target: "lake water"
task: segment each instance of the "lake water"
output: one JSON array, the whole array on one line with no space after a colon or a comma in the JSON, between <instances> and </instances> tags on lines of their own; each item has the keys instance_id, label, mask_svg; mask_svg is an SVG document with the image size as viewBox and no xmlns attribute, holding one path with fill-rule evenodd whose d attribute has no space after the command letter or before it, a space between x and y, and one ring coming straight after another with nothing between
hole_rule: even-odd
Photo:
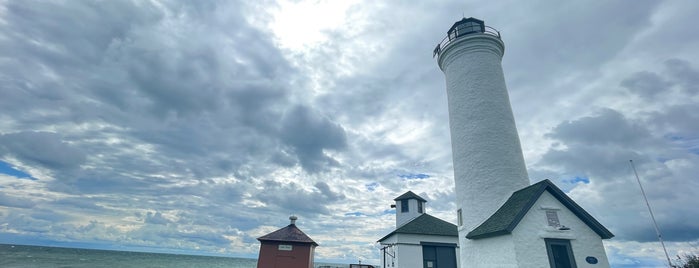
<instances>
[{"instance_id":1,"label":"lake water","mask_svg":"<svg viewBox=\"0 0 699 268\"><path fill-rule=\"evenodd\" d=\"M167 268L218 268L256 268L257 259L202 256L133 252L51 247L16 245L8 245L0 244L0 267L5 268L45 267L58 268L70 268L143 267L154 268L158 267ZM316 263L314 266L350 267L346 264Z\"/></svg>"}]
</instances>

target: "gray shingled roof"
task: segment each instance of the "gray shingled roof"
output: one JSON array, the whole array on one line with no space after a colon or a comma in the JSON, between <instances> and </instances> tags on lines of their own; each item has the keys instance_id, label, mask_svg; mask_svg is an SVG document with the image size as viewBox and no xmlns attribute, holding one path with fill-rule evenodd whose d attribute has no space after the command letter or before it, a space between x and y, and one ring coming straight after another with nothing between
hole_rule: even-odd
<instances>
[{"instance_id":1,"label":"gray shingled roof","mask_svg":"<svg viewBox=\"0 0 699 268\"><path fill-rule=\"evenodd\" d=\"M544 180L535 184L522 189L512 194L510 198L492 215L483 223L467 234L466 238L471 239L477 239L497 236L511 233L517 225L542 194L547 191L585 223L603 239L608 239L614 237L614 235L557 187L550 180Z\"/></svg>"},{"instance_id":2,"label":"gray shingled roof","mask_svg":"<svg viewBox=\"0 0 699 268\"><path fill-rule=\"evenodd\" d=\"M268 234L258 238L256 238L260 241L293 242L298 243L312 244L316 246L319 245L315 242L303 232L294 224L290 224L290 225Z\"/></svg>"},{"instance_id":3,"label":"gray shingled roof","mask_svg":"<svg viewBox=\"0 0 699 268\"><path fill-rule=\"evenodd\" d=\"M416 199L423 202L427 202L427 200L423 199L423 198L416 194L411 191L409 191L405 193L394 199L394 201L402 200L407 199Z\"/></svg>"},{"instance_id":4,"label":"gray shingled roof","mask_svg":"<svg viewBox=\"0 0 699 268\"><path fill-rule=\"evenodd\" d=\"M407 223L385 236L378 240L380 242L393 235L398 233L411 234L436 235L443 236L458 236L457 226L428 214L423 214Z\"/></svg>"}]
</instances>

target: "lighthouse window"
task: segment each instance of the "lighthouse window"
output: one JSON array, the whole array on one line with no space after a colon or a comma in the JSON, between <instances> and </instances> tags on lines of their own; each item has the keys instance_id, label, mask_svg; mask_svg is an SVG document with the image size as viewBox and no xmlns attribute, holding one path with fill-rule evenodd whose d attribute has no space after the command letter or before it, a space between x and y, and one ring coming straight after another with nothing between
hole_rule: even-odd
<instances>
[{"instance_id":1,"label":"lighthouse window","mask_svg":"<svg viewBox=\"0 0 699 268\"><path fill-rule=\"evenodd\" d=\"M476 22L464 22L456 27L453 31L449 33L449 39L452 40L460 36L472 33L481 32L483 32L483 27L480 23Z\"/></svg>"},{"instance_id":2,"label":"lighthouse window","mask_svg":"<svg viewBox=\"0 0 699 268\"><path fill-rule=\"evenodd\" d=\"M409 208L408 201L410 200L405 199L403 200L401 200L401 212L406 213L404 212L409 212Z\"/></svg>"},{"instance_id":3,"label":"lighthouse window","mask_svg":"<svg viewBox=\"0 0 699 268\"><path fill-rule=\"evenodd\" d=\"M479 24L475 22L468 22L463 24L458 27L458 35L461 35L476 32L480 32L481 29Z\"/></svg>"}]
</instances>

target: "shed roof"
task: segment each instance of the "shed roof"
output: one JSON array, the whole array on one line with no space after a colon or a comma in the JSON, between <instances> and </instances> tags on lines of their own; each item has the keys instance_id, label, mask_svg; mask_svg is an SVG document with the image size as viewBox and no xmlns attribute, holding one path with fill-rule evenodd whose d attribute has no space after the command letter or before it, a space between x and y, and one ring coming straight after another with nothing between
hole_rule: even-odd
<instances>
[{"instance_id":1,"label":"shed roof","mask_svg":"<svg viewBox=\"0 0 699 268\"><path fill-rule=\"evenodd\" d=\"M315 242L303 232L294 224L290 224L290 225L258 238L257 239L262 242L264 241L287 242L303 243L308 244L312 244L317 247L319 245Z\"/></svg>"},{"instance_id":2,"label":"shed roof","mask_svg":"<svg viewBox=\"0 0 699 268\"><path fill-rule=\"evenodd\" d=\"M549 180L544 180L513 193L507 201L492 215L483 223L467 234L466 238L471 239L478 239L492 237L506 234L510 234L538 199L544 191L548 191L552 195L567 208L571 211L603 239L608 239L615 236L593 217L589 214Z\"/></svg>"},{"instance_id":3,"label":"shed roof","mask_svg":"<svg viewBox=\"0 0 699 268\"><path fill-rule=\"evenodd\" d=\"M427 200L423 199L423 198L416 194L411 191L409 191L405 193L394 199L394 201L402 200L407 199L416 199L423 202L427 202Z\"/></svg>"},{"instance_id":4,"label":"shed roof","mask_svg":"<svg viewBox=\"0 0 699 268\"><path fill-rule=\"evenodd\" d=\"M430 235L447 236L458 236L457 226L428 214L423 214L405 224L378 240L380 242L397 233Z\"/></svg>"}]
</instances>

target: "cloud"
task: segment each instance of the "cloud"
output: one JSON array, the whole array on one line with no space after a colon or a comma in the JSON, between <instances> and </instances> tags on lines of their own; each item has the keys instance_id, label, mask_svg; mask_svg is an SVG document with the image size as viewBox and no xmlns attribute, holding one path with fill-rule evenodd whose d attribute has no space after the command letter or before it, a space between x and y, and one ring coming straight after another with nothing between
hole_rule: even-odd
<instances>
[{"instance_id":1,"label":"cloud","mask_svg":"<svg viewBox=\"0 0 699 268\"><path fill-rule=\"evenodd\" d=\"M158 1L154 2L63 3L14 1L1 4L0 48L4 52L0 59L0 161L35 177L35 181L0 175L0 236L47 243L118 245L127 248L224 252L253 256L259 248L255 237L288 224L288 214L299 214L299 226L321 244L316 259L332 258L380 260L373 242L393 229L392 199L410 189L429 200L427 212L446 220L455 221L450 138L443 76L430 53L459 15L452 10L467 10L466 16L481 18L500 31L507 47L503 67L531 179L551 178L616 234L609 255L617 260L646 260L652 233L627 160L634 159L664 233L672 241L691 241L696 230L692 194L699 154L697 87L696 36L689 34L698 5L651 1L591 4L536 1L523 6L514 1L475 5L469 2L409 3L352 2L313 18L314 27L289 27L276 25L294 3L219 1L197 2ZM351 221L358 214L363 221Z\"/></svg>"},{"instance_id":2,"label":"cloud","mask_svg":"<svg viewBox=\"0 0 699 268\"><path fill-rule=\"evenodd\" d=\"M305 190L298 184L293 182L287 183L281 183L274 181L268 180L263 182L264 191L257 194L256 198L275 210L285 211L289 214L297 214L299 213L315 215L320 214L329 214L332 212L328 209L328 205L340 200L346 199L344 195L332 191L327 184L322 182L316 183L314 189Z\"/></svg>"},{"instance_id":3,"label":"cloud","mask_svg":"<svg viewBox=\"0 0 699 268\"><path fill-rule=\"evenodd\" d=\"M164 225L169 223L172 222L162 216L162 213L158 212L152 213L153 212L149 212L146 214L145 223L152 224L159 224Z\"/></svg>"},{"instance_id":4,"label":"cloud","mask_svg":"<svg viewBox=\"0 0 699 268\"><path fill-rule=\"evenodd\" d=\"M31 208L35 206L36 202L33 200L29 198L25 198L20 196L14 196L10 195L0 192L0 206L8 207L21 208Z\"/></svg>"},{"instance_id":5,"label":"cloud","mask_svg":"<svg viewBox=\"0 0 699 268\"><path fill-rule=\"evenodd\" d=\"M343 150L347 145L345 131L341 126L320 115L306 107L300 106L296 106L289 111L285 116L281 124L280 135L282 140L293 148L293 152L297 155L302 166L306 170L310 172L316 172L321 170L321 167L338 165L337 161L326 154L323 150Z\"/></svg>"},{"instance_id":6,"label":"cloud","mask_svg":"<svg viewBox=\"0 0 699 268\"><path fill-rule=\"evenodd\" d=\"M63 141L62 137L56 133L46 132L19 132L0 135L0 153L6 156L15 157L23 161L48 168L63 169L72 169L77 168L86 161L86 156L80 149L68 143Z\"/></svg>"},{"instance_id":7,"label":"cloud","mask_svg":"<svg viewBox=\"0 0 699 268\"><path fill-rule=\"evenodd\" d=\"M625 172L624 168L629 159L635 159L639 161L648 161L636 148L641 145L652 145L659 142L652 139L648 130L630 120L626 119L620 112L604 108L598 115L581 118L573 121L563 122L554 128L547 136L552 138L559 142L559 146L551 148L542 156L540 162L534 166L546 166L560 170L565 170L565 174L557 174L563 177L587 177L591 180L600 179L605 179L612 175L618 176ZM538 174L539 170L535 167L532 175ZM544 178L532 177L537 180Z\"/></svg>"},{"instance_id":8,"label":"cloud","mask_svg":"<svg viewBox=\"0 0 699 268\"><path fill-rule=\"evenodd\" d=\"M679 83L684 86L684 91L690 94L696 94L699 90L699 86L697 86L699 83L699 71L694 69L690 62L680 59L670 59L665 62L665 66L669 75Z\"/></svg>"},{"instance_id":9,"label":"cloud","mask_svg":"<svg viewBox=\"0 0 699 268\"><path fill-rule=\"evenodd\" d=\"M666 81L659 75L655 73L645 71L634 73L631 77L626 79L621 82L621 86L626 88L635 93L645 98L652 99L656 95L664 91L667 91L672 84Z\"/></svg>"},{"instance_id":10,"label":"cloud","mask_svg":"<svg viewBox=\"0 0 699 268\"><path fill-rule=\"evenodd\" d=\"M645 141L650 137L649 131L631 121L625 119L623 115L617 111L609 109L605 109L595 116L585 117L572 121L562 123L555 127L548 136L557 140L566 142L566 145L570 143L592 145L629 145L638 144Z\"/></svg>"},{"instance_id":11,"label":"cloud","mask_svg":"<svg viewBox=\"0 0 699 268\"><path fill-rule=\"evenodd\" d=\"M547 136L556 140L556 147L550 148L534 166L532 174L542 174L548 172L560 182L579 181L566 179L566 177L585 178L586 184L564 185L564 189L577 201L597 215L616 235L616 239L624 241L653 241L656 237L628 161L632 159L640 172L642 181L656 213L656 217L663 230L664 238L669 241L682 241L699 239L695 234L699 232L699 227L691 216L699 212L690 206L677 206L677 204L687 204L692 197L691 192L685 189L694 185L688 172L695 169L690 163L695 163L699 159L689 151L685 150L676 151L675 146L667 140L664 132L655 133L654 124L658 122L653 118L650 123L626 117L617 111L605 109L593 116L588 116L559 124ZM644 220L630 222L624 219L639 217ZM664 131L672 131L673 127L668 127ZM671 121L661 123L671 125ZM609 207L602 209L606 203Z\"/></svg>"},{"instance_id":12,"label":"cloud","mask_svg":"<svg viewBox=\"0 0 699 268\"><path fill-rule=\"evenodd\" d=\"M400 175L397 176L404 179L412 180L410 179L425 179L430 178L430 176L426 174L402 174Z\"/></svg>"}]
</instances>

